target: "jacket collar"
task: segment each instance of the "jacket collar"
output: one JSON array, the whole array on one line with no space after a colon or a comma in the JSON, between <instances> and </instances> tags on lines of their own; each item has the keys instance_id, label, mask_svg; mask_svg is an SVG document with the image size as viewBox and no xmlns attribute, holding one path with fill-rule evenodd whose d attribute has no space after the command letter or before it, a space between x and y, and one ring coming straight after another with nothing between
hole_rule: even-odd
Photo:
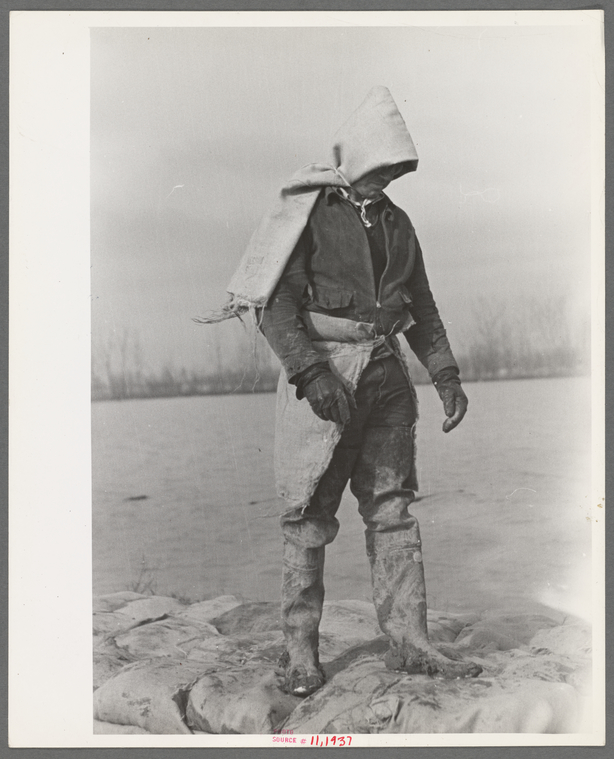
<instances>
[{"instance_id":1,"label":"jacket collar","mask_svg":"<svg viewBox=\"0 0 614 759\"><path fill-rule=\"evenodd\" d=\"M388 196L382 192L382 196L371 204L370 207L375 208L382 217L388 221L392 218L392 209L394 205ZM339 191L339 188L329 186L324 189L324 199L329 205L335 202L340 202L351 203L351 201L345 199Z\"/></svg>"},{"instance_id":2,"label":"jacket collar","mask_svg":"<svg viewBox=\"0 0 614 759\"><path fill-rule=\"evenodd\" d=\"M340 190L340 188L329 186L324 189L324 197L329 204L338 200L346 200ZM392 203L386 194L382 192L381 197L369 204L373 206L380 206L380 210ZM352 202L348 200L345 202Z\"/></svg>"}]
</instances>

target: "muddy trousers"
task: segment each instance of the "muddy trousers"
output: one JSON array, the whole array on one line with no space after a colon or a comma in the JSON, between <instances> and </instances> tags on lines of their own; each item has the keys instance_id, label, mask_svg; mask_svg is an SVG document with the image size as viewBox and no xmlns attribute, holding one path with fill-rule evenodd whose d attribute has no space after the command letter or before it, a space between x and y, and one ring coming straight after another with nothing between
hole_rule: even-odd
<instances>
[{"instance_id":1,"label":"muddy trousers","mask_svg":"<svg viewBox=\"0 0 614 759\"><path fill-rule=\"evenodd\" d=\"M414 395L397 358L391 356L370 363L363 373L355 394L357 408L344 431L330 463L307 507L285 513L281 518L284 541L282 592L282 624L291 661L317 664L318 632L324 596L323 570L325 545L333 541L340 529L336 514L348 480L365 525L366 547L371 567L374 600L381 629L400 644L415 625L417 613L422 619L426 636L426 601L422 568L418 522L407 510L414 499L414 427L417 415Z\"/></svg>"}]
</instances>

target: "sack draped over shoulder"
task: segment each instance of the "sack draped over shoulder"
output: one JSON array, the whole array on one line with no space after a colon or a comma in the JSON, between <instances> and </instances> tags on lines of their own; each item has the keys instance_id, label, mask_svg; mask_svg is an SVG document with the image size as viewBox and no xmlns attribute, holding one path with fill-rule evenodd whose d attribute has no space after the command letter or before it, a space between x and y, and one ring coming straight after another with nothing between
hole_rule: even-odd
<instances>
[{"instance_id":1,"label":"sack draped over shoulder","mask_svg":"<svg viewBox=\"0 0 614 759\"><path fill-rule=\"evenodd\" d=\"M307 222L319 193L326 187L348 187L363 176L375 169L402 164L398 175L416 170L418 159L414 144L403 119L388 89L382 86L376 86L370 90L365 99L335 135L331 161L308 164L295 173L281 189L273 205L264 216L250 239L245 252L227 288L229 299L222 309L211 316L195 319L201 323L217 322L241 314L249 309L266 305Z\"/></svg>"}]
</instances>

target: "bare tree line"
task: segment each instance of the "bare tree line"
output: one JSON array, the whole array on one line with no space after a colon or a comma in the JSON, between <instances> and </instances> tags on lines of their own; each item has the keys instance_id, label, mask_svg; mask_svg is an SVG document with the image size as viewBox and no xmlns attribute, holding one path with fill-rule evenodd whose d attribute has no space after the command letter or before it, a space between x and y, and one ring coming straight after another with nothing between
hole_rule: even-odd
<instances>
[{"instance_id":1,"label":"bare tree line","mask_svg":"<svg viewBox=\"0 0 614 759\"><path fill-rule=\"evenodd\" d=\"M463 380L480 381L522 378L583 375L590 372L590 324L587 318L577 323L572 319L566 296L550 296L527 300L522 306L511 308L509 304L483 300L476 301L465 334L453 341ZM219 337L212 332L213 350L206 367L198 370L174 366L171 362L155 369L147 369L138 335L125 330L92 347L92 400L163 397L273 391L277 386L279 363L260 334L252 335L250 347L239 355L227 356L222 350ZM427 372L409 352L412 376L417 384L429 382Z\"/></svg>"},{"instance_id":2,"label":"bare tree line","mask_svg":"<svg viewBox=\"0 0 614 759\"><path fill-rule=\"evenodd\" d=\"M581 319L574 317L567 296L559 294L528 298L519 305L482 298L476 300L463 333L454 340L453 348L464 380L473 381L587 375L590 371L590 321L588 315ZM409 354L413 380L418 384L429 382L428 374L413 355Z\"/></svg>"},{"instance_id":3,"label":"bare tree line","mask_svg":"<svg viewBox=\"0 0 614 759\"><path fill-rule=\"evenodd\" d=\"M225 355L219 338L212 329L213 350L201 369L178 367L170 361L154 369L147 368L138 335L127 329L95 344L92 349L92 400L99 400L207 395L252 392L268 392L276 389L280 366L262 336L254 335L252 344L243 352L241 357Z\"/></svg>"}]
</instances>

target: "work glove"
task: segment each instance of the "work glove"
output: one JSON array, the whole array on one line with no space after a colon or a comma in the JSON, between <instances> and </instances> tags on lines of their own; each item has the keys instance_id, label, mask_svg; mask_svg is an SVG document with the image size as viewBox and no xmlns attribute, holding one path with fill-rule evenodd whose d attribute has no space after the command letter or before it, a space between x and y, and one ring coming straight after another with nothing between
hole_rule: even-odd
<instances>
[{"instance_id":1,"label":"work glove","mask_svg":"<svg viewBox=\"0 0 614 759\"><path fill-rule=\"evenodd\" d=\"M444 434L455 428L461 421L465 415L468 405L468 400L461 386L458 370L456 367L448 367L441 370L434 375L433 381L444 407L444 412L448 418L444 422L442 427Z\"/></svg>"},{"instance_id":2,"label":"work glove","mask_svg":"<svg viewBox=\"0 0 614 759\"><path fill-rule=\"evenodd\" d=\"M335 376L326 362L321 362L311 366L292 379L297 388L296 395L299 400L305 397L316 415L321 419L345 425L350 421L351 416L350 407L356 409L356 405L354 400L340 380Z\"/></svg>"}]
</instances>

